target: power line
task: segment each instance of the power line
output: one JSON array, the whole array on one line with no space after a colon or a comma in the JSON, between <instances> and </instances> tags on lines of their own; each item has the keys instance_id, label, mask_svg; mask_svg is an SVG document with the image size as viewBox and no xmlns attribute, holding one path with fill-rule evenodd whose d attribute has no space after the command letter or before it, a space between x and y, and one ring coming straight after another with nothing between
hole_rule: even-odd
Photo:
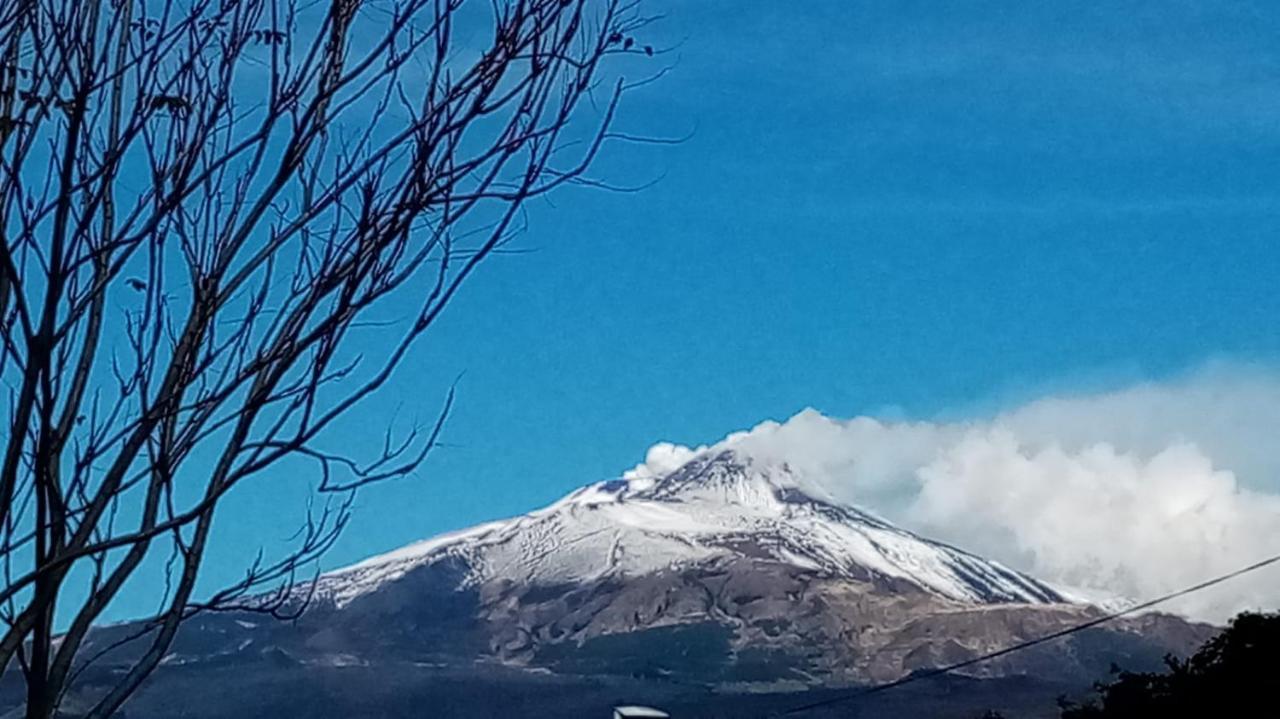
<instances>
[{"instance_id":1,"label":"power line","mask_svg":"<svg viewBox=\"0 0 1280 719\"><path fill-rule=\"evenodd\" d=\"M1280 561L1279 554L1231 572L1171 593L1088 621L1053 633L1019 643L981 656L922 672L913 673L894 681L855 691L847 694L805 704L769 714L770 717L788 716L828 706L855 700L914 682L943 675L1073 634L1205 589L1276 563Z\"/></svg>"}]
</instances>

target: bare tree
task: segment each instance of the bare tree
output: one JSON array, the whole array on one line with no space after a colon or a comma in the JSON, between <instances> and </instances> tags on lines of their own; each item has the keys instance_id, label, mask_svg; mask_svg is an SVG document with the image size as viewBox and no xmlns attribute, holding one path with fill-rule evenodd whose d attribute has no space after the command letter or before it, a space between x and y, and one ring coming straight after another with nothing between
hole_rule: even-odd
<instances>
[{"instance_id":1,"label":"bare tree","mask_svg":"<svg viewBox=\"0 0 1280 719\"><path fill-rule=\"evenodd\" d=\"M144 650L86 712L88 717L110 717L156 668L183 621L198 612L235 607L282 612L296 573L332 544L345 523L357 488L412 471L435 445L453 393L437 419L359 459L334 452L325 431L387 381L475 269L521 229L525 202L571 182L595 183L584 172L612 132L611 123L626 85L601 63L633 54L640 63L655 51L635 38L648 22L630 0L6 0L0 7L0 372L7 395L6 435L0 437L0 557L5 575L0 596L0 668L25 676L27 718L51 718L86 660L80 652L88 631L150 556L168 560L162 606L145 625ZM218 506L231 490L289 457L317 462L316 500L294 548L281 559L259 559L235 585L198 597L195 587ZM378 326L376 342L358 334L390 304L413 315Z\"/></svg>"}]
</instances>

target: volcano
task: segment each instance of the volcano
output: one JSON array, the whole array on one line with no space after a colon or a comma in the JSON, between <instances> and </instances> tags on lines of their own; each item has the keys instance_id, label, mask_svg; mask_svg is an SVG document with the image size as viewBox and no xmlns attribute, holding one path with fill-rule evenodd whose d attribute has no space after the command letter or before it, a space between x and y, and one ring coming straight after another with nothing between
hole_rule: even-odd
<instances>
[{"instance_id":1,"label":"volcano","mask_svg":"<svg viewBox=\"0 0 1280 719\"><path fill-rule=\"evenodd\" d=\"M249 681L256 706L276 697L298 713L297 696L321 697L305 716L353 716L376 706L378 716L414 716L424 696L452 707L444 716L492 716L497 701L505 709L558 696L550 687L568 687L555 708L602 712L621 699L660 697L698 707L701 717L736 701L764 702L889 681L1002 649L1103 615L1104 610L1071 592L952 546L924 538L866 512L821 496L784 462L764 462L730 449L703 452L668 474L593 483L540 510L419 542L326 574L294 591L296 602L310 602L300 618L283 624L252 613L200 614L184 627L151 688L139 700L141 716L168 716L179 703L189 716L255 715L244 696L222 693L204 711L187 700L203 686ZM969 667L950 680L1055 693L1102 678L1114 664L1136 670L1157 666L1167 653L1187 654L1212 634L1212 628L1169 615L1151 613L1116 621ZM92 644L107 648L137 627L124 625L96 630ZM128 643L110 650L96 671L107 672L130 651ZM627 686L645 696L620 696ZM944 706L969 706L953 696ZM352 685L334 693L334 680Z\"/></svg>"}]
</instances>

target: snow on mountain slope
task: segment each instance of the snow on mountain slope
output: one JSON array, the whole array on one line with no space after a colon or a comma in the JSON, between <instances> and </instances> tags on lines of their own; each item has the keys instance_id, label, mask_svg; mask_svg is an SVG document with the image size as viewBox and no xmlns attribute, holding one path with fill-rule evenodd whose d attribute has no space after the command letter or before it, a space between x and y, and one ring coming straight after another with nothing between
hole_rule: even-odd
<instances>
[{"instance_id":1,"label":"snow on mountain slope","mask_svg":"<svg viewBox=\"0 0 1280 719\"><path fill-rule=\"evenodd\" d=\"M674 567L686 567L722 557L743 556L771 560L837 576L866 577L869 573L908 581L940 597L969 604L1062 603L1073 599L1043 583L988 560L915 535L858 510L838 505L803 492L787 464L765 464L728 450L700 455L663 477L605 481L579 489L545 509L426 540L321 576L316 593L340 606L420 566L448 559L461 560L468 569L464 586L502 579L533 585L556 585L617 576L638 576Z\"/></svg>"}]
</instances>

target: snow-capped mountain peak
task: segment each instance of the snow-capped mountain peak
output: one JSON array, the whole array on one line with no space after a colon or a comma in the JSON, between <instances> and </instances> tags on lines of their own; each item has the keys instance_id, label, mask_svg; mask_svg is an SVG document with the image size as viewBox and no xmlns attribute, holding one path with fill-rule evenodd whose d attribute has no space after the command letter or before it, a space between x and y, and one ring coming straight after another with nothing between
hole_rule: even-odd
<instances>
[{"instance_id":1,"label":"snow-capped mountain peak","mask_svg":"<svg viewBox=\"0 0 1280 719\"><path fill-rule=\"evenodd\" d=\"M467 568L463 583L477 585L494 580L548 586L613 577L633 577L744 556L789 565L825 575L863 580L874 578L905 581L945 599L972 604L1065 602L1067 598L1052 587L995 563L904 531L864 512L816 496L786 464L756 462L731 450L703 453L663 476L608 480L590 485L543 509L524 515L429 539L328 574L320 579L318 593L341 605L419 566L450 559Z\"/></svg>"},{"instance_id":2,"label":"snow-capped mountain peak","mask_svg":"<svg viewBox=\"0 0 1280 719\"><path fill-rule=\"evenodd\" d=\"M329 574L295 592L315 600L293 623L260 622L259 614L203 614L187 624L166 664L197 672L207 665L221 677L228 666L291 672L329 682L328 667L365 667L379 686L395 677L405 678L405 694L421 697L420 678L454 666L469 678L488 667L510 677L523 668L537 675L608 677L660 677L659 687L720 685L731 691L753 684L773 692L780 681L816 686L892 681L908 673L972 658L1104 616L1095 604L1070 598L1043 583L957 549L925 539L807 489L809 481L777 458L756 458L739 448L700 451L677 466L586 486L541 510L419 542ZM1145 615L1098 627L1096 635L1071 637L973 667L975 677L1047 675L1057 688L1065 675L1089 682L1120 656L1159 656L1197 646L1209 630L1169 616ZM135 623L100 631L93 640L109 654L146 630Z\"/></svg>"}]
</instances>

